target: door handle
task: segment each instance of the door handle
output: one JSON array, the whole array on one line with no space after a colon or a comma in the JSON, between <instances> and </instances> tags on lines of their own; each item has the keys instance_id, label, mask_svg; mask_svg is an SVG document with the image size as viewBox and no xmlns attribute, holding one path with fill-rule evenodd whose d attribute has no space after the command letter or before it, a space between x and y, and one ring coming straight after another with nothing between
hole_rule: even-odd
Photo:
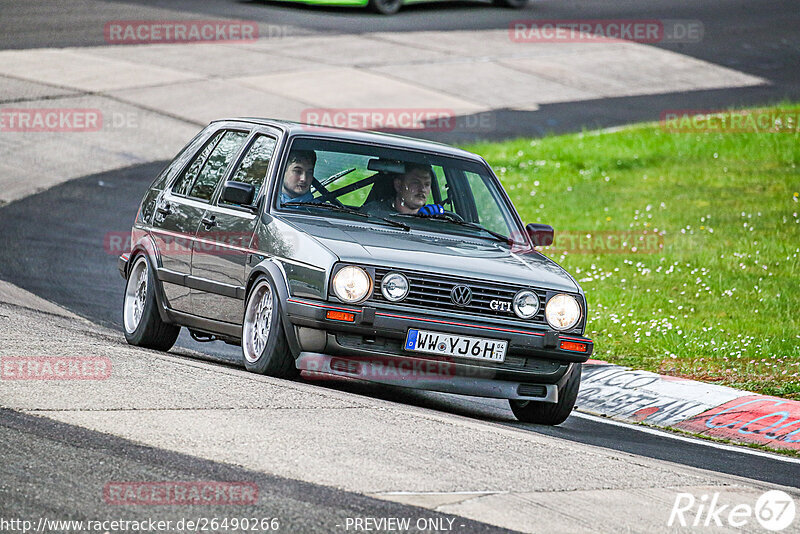
<instances>
[{"instance_id":1,"label":"door handle","mask_svg":"<svg viewBox=\"0 0 800 534\"><path fill-rule=\"evenodd\" d=\"M204 216L201 220L202 224L208 229L214 226L216 226L215 216L211 215L213 216L209 217Z\"/></svg>"},{"instance_id":2,"label":"door handle","mask_svg":"<svg viewBox=\"0 0 800 534\"><path fill-rule=\"evenodd\" d=\"M159 204L156 209L158 212L164 215L169 215L171 212L171 207L169 203L165 203L163 204Z\"/></svg>"}]
</instances>

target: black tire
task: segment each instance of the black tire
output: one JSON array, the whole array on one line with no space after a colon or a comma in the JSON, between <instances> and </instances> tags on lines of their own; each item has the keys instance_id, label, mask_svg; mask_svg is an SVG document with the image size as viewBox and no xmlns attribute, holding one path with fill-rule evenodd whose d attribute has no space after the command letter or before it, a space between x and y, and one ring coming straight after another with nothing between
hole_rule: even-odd
<instances>
[{"instance_id":1,"label":"black tire","mask_svg":"<svg viewBox=\"0 0 800 534\"><path fill-rule=\"evenodd\" d=\"M516 9L521 9L528 5L529 0L493 0L493 4L496 6L501 7Z\"/></svg>"},{"instance_id":2,"label":"black tire","mask_svg":"<svg viewBox=\"0 0 800 534\"><path fill-rule=\"evenodd\" d=\"M392 15L398 12L402 6L402 0L370 0L368 5L371 10L382 15Z\"/></svg>"},{"instance_id":3,"label":"black tire","mask_svg":"<svg viewBox=\"0 0 800 534\"><path fill-rule=\"evenodd\" d=\"M574 407L579 389L582 364L574 364L570 376L564 385L559 390L558 403L550 403L510 399L509 404L514 414L519 421L545 425L557 425L562 423L567 419Z\"/></svg>"},{"instance_id":4,"label":"black tire","mask_svg":"<svg viewBox=\"0 0 800 534\"><path fill-rule=\"evenodd\" d=\"M282 307L272 281L266 277L259 277L252 284L245 302L245 309L242 332L242 349L245 366L248 371L279 378L292 378L299 374L289 347L281 319L282 315ZM255 320L258 314L255 299L263 299L265 290L268 290L271 303L271 310L268 321L269 327L266 340L259 351L253 336L256 327Z\"/></svg>"},{"instance_id":5,"label":"black tire","mask_svg":"<svg viewBox=\"0 0 800 534\"><path fill-rule=\"evenodd\" d=\"M123 329L126 341L132 345L163 351L168 351L174 344L180 332L180 326L163 322L157 309L158 304L155 296L156 282L151 265L146 255L137 255L132 259L123 300ZM140 303L137 291L141 289L137 283L140 278L141 269L145 269L146 287L144 291L144 305L141 309L141 315L137 322L135 315L133 299Z\"/></svg>"}]
</instances>

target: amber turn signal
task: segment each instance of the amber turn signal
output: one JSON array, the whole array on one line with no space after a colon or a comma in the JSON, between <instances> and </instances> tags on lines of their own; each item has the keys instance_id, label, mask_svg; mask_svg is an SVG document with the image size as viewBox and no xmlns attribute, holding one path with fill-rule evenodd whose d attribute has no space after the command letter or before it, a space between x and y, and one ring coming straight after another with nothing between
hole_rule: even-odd
<instances>
[{"instance_id":1,"label":"amber turn signal","mask_svg":"<svg viewBox=\"0 0 800 534\"><path fill-rule=\"evenodd\" d=\"M355 318L355 315L351 313L345 313L347 312L329 310L326 314L327 319L350 322L354 322Z\"/></svg>"},{"instance_id":2,"label":"amber turn signal","mask_svg":"<svg viewBox=\"0 0 800 534\"><path fill-rule=\"evenodd\" d=\"M586 352L587 348L586 344L568 341L561 341L560 348L564 350L568 350L580 352Z\"/></svg>"}]
</instances>

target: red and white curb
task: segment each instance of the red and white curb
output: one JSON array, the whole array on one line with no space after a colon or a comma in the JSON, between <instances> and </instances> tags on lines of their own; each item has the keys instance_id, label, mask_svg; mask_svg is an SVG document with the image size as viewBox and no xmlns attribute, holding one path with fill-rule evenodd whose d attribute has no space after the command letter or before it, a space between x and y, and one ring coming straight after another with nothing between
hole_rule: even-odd
<instances>
[{"instance_id":1,"label":"red and white curb","mask_svg":"<svg viewBox=\"0 0 800 534\"><path fill-rule=\"evenodd\" d=\"M673 427L708 436L744 443L765 445L773 448L800 451L800 402L756 394L727 387L668 376L590 360L583 368L582 379L577 404L578 411L625 421L642 422L661 427Z\"/></svg>"}]
</instances>

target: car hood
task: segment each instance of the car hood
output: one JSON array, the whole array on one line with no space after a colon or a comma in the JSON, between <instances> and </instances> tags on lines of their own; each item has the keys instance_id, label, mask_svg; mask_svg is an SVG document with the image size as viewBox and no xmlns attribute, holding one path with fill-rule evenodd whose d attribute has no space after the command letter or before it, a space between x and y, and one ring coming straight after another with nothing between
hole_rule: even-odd
<instances>
[{"instance_id":1,"label":"car hood","mask_svg":"<svg viewBox=\"0 0 800 534\"><path fill-rule=\"evenodd\" d=\"M580 290L572 278L556 263L539 253L516 254L511 252L510 248L498 242L465 238L451 234L433 234L414 230L409 232L383 225L361 225L347 221L335 221L305 217L292 217L290 222L299 229L309 234L345 262L419 271L428 271L457 276L539 287L553 290L574 292Z\"/></svg>"}]
</instances>

